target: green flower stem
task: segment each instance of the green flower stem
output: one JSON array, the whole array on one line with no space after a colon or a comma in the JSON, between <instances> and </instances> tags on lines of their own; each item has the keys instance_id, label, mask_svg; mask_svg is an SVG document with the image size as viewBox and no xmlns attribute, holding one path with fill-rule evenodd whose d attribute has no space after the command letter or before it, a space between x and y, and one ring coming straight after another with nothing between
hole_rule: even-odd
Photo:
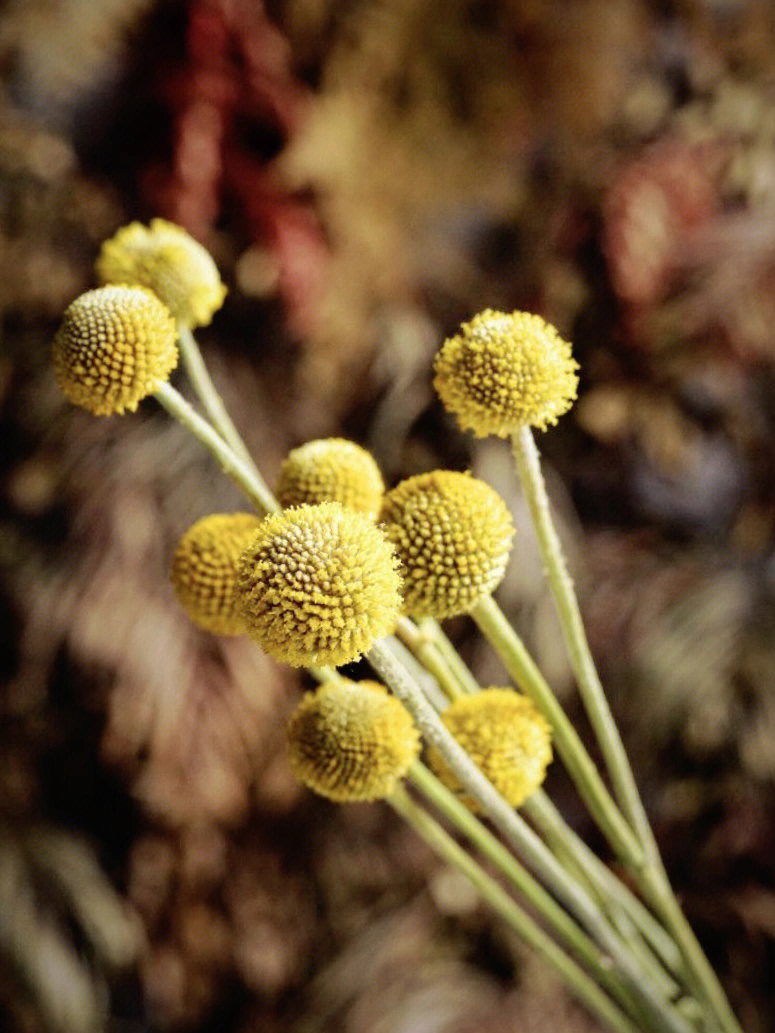
<instances>
[{"instance_id":1,"label":"green flower stem","mask_svg":"<svg viewBox=\"0 0 775 1033\"><path fill-rule=\"evenodd\" d=\"M583 701L607 765L614 791L645 852L647 864L637 873L641 889L680 947L689 967L694 991L712 1007L726 1033L742 1032L717 979L673 894L617 728L612 716L591 655L576 596L552 519L544 482L540 468L540 458L530 427L523 427L512 436L513 451L518 472L530 511L547 577L556 605L569 655Z\"/></svg>"},{"instance_id":2,"label":"green flower stem","mask_svg":"<svg viewBox=\"0 0 775 1033\"><path fill-rule=\"evenodd\" d=\"M548 799L539 789L522 807L522 811L541 835L544 841L568 870L585 885L609 917L609 919L668 1000L675 1000L685 991L683 984L671 975L652 943L644 934L633 916L637 906L641 910L636 917L648 920L665 936L664 931L644 906L634 897L627 899L630 891L589 851L585 852L578 848L583 845L558 814L554 812L559 828L542 813L542 798L551 809ZM676 946L667 936L684 974L683 958Z\"/></svg>"},{"instance_id":3,"label":"green flower stem","mask_svg":"<svg viewBox=\"0 0 775 1033\"><path fill-rule=\"evenodd\" d=\"M685 969L681 953L669 936L644 906L568 826L544 792L538 789L523 806L523 810L542 834L545 841L565 866L582 878L604 907L619 914L627 940L637 948L642 944L641 961L651 969L652 975L667 997L674 998L678 985L663 969L648 949L647 942L672 971L681 974ZM462 662L466 674L465 687L457 681L447 665L438 662L438 653L418 648L429 640L437 644L440 638L446 638L438 623L432 620L423 621L421 631L410 621L403 619L398 629L402 639L432 672L449 698L480 691L480 686ZM640 941L638 930L642 930L646 942ZM458 808L463 806L453 797ZM449 650L453 648L447 639Z\"/></svg>"},{"instance_id":4,"label":"green flower stem","mask_svg":"<svg viewBox=\"0 0 775 1033\"><path fill-rule=\"evenodd\" d=\"M615 1033L642 1033L642 1028L635 1025L611 1000L603 991L537 924L455 841L422 807L418 806L403 789L399 789L387 800L397 812L439 856L468 879L484 899L511 928L558 972L583 1004Z\"/></svg>"},{"instance_id":5,"label":"green flower stem","mask_svg":"<svg viewBox=\"0 0 775 1033\"><path fill-rule=\"evenodd\" d=\"M564 638L583 702L607 765L615 795L625 814L640 838L644 851L649 855L656 853L656 847L619 732L613 719L589 648L577 599L552 519L549 502L540 466L540 457L530 427L523 427L512 436L513 452L520 480L530 512L546 574L559 616Z\"/></svg>"},{"instance_id":6,"label":"green flower stem","mask_svg":"<svg viewBox=\"0 0 775 1033\"><path fill-rule=\"evenodd\" d=\"M679 979L685 979L685 964L681 951L670 936L638 898L610 870L569 826L544 791L539 789L523 804L523 811L540 833L549 846L556 852L561 849L572 856L592 885L597 888L601 896L617 904L640 932L669 971Z\"/></svg>"},{"instance_id":7,"label":"green flower stem","mask_svg":"<svg viewBox=\"0 0 775 1033\"><path fill-rule=\"evenodd\" d=\"M460 689L468 695L480 691L480 686L454 646L444 632L440 624L434 618L423 618L418 623L421 632L431 640L446 662Z\"/></svg>"},{"instance_id":8,"label":"green flower stem","mask_svg":"<svg viewBox=\"0 0 775 1033\"><path fill-rule=\"evenodd\" d=\"M718 1027L726 1033L743 1033L723 990L695 935L675 897L660 862L659 867L651 865L641 873L638 879L639 888L680 948L687 963L687 979L694 995L701 1002L706 1002L718 1020Z\"/></svg>"},{"instance_id":9,"label":"green flower stem","mask_svg":"<svg viewBox=\"0 0 775 1033\"><path fill-rule=\"evenodd\" d=\"M499 655L510 675L523 692L535 702L551 726L557 750L593 817L617 855L630 867L636 870L645 862L643 852L635 836L608 792L595 765L551 689L536 666L516 632L505 617L494 599L488 596L476 604L470 615Z\"/></svg>"},{"instance_id":10,"label":"green flower stem","mask_svg":"<svg viewBox=\"0 0 775 1033\"><path fill-rule=\"evenodd\" d=\"M575 916L610 957L648 1008L662 1020L662 1033L691 1033L691 1026L661 997L658 989L636 963L597 905L582 886L565 870L536 834L502 797L449 732L406 669L394 642L383 638L374 645L366 658L412 714L426 741L437 749L465 790L473 796L506 839L541 877L546 886Z\"/></svg>"},{"instance_id":11,"label":"green flower stem","mask_svg":"<svg viewBox=\"0 0 775 1033\"><path fill-rule=\"evenodd\" d=\"M632 1014L636 1014L643 1023L650 1021L625 981L613 970L607 957L601 954L596 945L503 845L447 787L421 763L415 763L407 776L415 787L458 831L462 833L508 882L511 886L519 892L557 937L592 973L596 981L609 992Z\"/></svg>"},{"instance_id":12,"label":"green flower stem","mask_svg":"<svg viewBox=\"0 0 775 1033\"><path fill-rule=\"evenodd\" d=\"M231 448L202 416L167 382L157 384L153 395L168 413L185 427L194 437L198 439L219 462L223 470L243 491L262 513L275 511L280 507L262 480L256 477L252 470Z\"/></svg>"},{"instance_id":13,"label":"green flower stem","mask_svg":"<svg viewBox=\"0 0 775 1033\"><path fill-rule=\"evenodd\" d=\"M212 381L195 338L190 328L184 324L178 323L178 342L182 361L194 392L201 402L215 429L238 457L251 469L256 480L264 484L260 472L229 415ZM268 488L264 485L268 497Z\"/></svg>"},{"instance_id":14,"label":"green flower stem","mask_svg":"<svg viewBox=\"0 0 775 1033\"><path fill-rule=\"evenodd\" d=\"M445 657L441 654L427 634L408 618L402 616L397 625L395 634L420 662L427 671L431 673L442 688L449 699L459 698L467 694L460 686Z\"/></svg>"}]
</instances>

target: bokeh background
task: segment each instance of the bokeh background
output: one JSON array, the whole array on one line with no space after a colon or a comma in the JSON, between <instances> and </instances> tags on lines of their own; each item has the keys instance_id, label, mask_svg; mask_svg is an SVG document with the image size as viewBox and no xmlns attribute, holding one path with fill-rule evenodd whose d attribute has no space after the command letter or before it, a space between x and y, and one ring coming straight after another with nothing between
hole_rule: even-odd
<instances>
[{"instance_id":1,"label":"bokeh background","mask_svg":"<svg viewBox=\"0 0 775 1033\"><path fill-rule=\"evenodd\" d=\"M313 436L347 435L373 450L389 482L441 464L486 476L516 508L521 532L501 599L584 731L505 446L463 437L432 396L430 362L443 336L482 307L538 310L571 339L583 370L579 404L539 442L593 644L674 884L749 1033L775 1029L775 493L775 9L769 0L5 0L0 5L0 966L0 1027L16 1033L207 1031L222 1033L579 1033L599 1028L383 806L334 807L295 786L283 755L283 723L306 684L243 640L218 640L194 629L175 606L165 573L176 538L204 513L241 506L215 465L149 401L131 417L96 419L65 404L49 372L49 344L64 306L91 285L98 244L126 221L162 215L183 225L212 250L230 290L225 306L199 340L225 399L271 484L286 450ZM486 681L504 677L463 620L449 629ZM598 843L563 776L554 772L549 787L571 822Z\"/></svg>"}]
</instances>

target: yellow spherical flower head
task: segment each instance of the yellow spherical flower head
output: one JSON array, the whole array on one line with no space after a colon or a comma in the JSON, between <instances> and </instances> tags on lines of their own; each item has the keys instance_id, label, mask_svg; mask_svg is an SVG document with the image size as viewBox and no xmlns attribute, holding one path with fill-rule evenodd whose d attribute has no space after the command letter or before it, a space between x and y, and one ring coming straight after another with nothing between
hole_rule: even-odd
<instances>
[{"instance_id":1,"label":"yellow spherical flower head","mask_svg":"<svg viewBox=\"0 0 775 1033\"><path fill-rule=\"evenodd\" d=\"M238 581L239 603L250 634L272 657L294 666L345 664L360 657L377 639L393 631L401 609L399 567L392 546L371 520L336 503L305 505L266 517L241 559Z\"/></svg>"},{"instance_id":2,"label":"yellow spherical flower head","mask_svg":"<svg viewBox=\"0 0 775 1033\"><path fill-rule=\"evenodd\" d=\"M531 700L508 688L488 688L474 695L456 699L441 715L443 722L456 740L465 750L505 799L515 807L519 807L542 783L552 756L550 726ZM467 806L477 810L477 803L464 794L458 781L435 749L430 749L427 761L439 777L449 788L460 794Z\"/></svg>"},{"instance_id":3,"label":"yellow spherical flower head","mask_svg":"<svg viewBox=\"0 0 775 1033\"><path fill-rule=\"evenodd\" d=\"M178 361L176 326L168 310L151 291L139 287L108 286L85 292L67 307L53 346L54 372L59 385L70 400L97 415L108 415L136 409L139 402L154 391L158 383L167 380Z\"/></svg>"},{"instance_id":4,"label":"yellow spherical flower head","mask_svg":"<svg viewBox=\"0 0 775 1033\"><path fill-rule=\"evenodd\" d=\"M434 362L434 385L445 408L456 415L462 428L473 431L478 438L493 435L507 437L524 425L544 429L569 409L576 396L578 365L572 357L570 345L560 337L555 328L536 315L518 311L510 314L486 309L463 325L457 334L445 341Z\"/></svg>"},{"instance_id":5,"label":"yellow spherical flower head","mask_svg":"<svg viewBox=\"0 0 775 1033\"><path fill-rule=\"evenodd\" d=\"M508 509L500 497L488 484L467 474L447 471L436 471L412 477L402 482L385 496L381 517L385 534L395 546L401 564L403 578L404 612L411 616L444 618L469 612L477 602L492 592L500 582L506 570L514 528Z\"/></svg>"},{"instance_id":6,"label":"yellow spherical flower head","mask_svg":"<svg viewBox=\"0 0 775 1033\"><path fill-rule=\"evenodd\" d=\"M210 323L213 315L222 305L226 292L213 259L208 252L183 229L162 219L153 219L149 226L134 222L118 230L114 236L103 244L95 268L101 282L141 285L151 289L168 307L177 321L189 327L203 326Z\"/></svg>"},{"instance_id":7,"label":"yellow spherical flower head","mask_svg":"<svg viewBox=\"0 0 775 1033\"><path fill-rule=\"evenodd\" d=\"M302 783L319 794L338 802L375 800L390 795L420 753L420 738L411 716L400 701L388 694L382 685L369 681L353 682L342 679L322 686L314 692L307 693L290 719L288 733L290 762L295 774Z\"/></svg>"},{"instance_id":8,"label":"yellow spherical flower head","mask_svg":"<svg viewBox=\"0 0 775 1033\"><path fill-rule=\"evenodd\" d=\"M311 441L291 451L282 465L276 493L281 504L286 507L332 501L376 519L384 492L384 484L380 470L370 453L355 443L344 439L331 438Z\"/></svg>"},{"instance_id":9,"label":"yellow spherical flower head","mask_svg":"<svg viewBox=\"0 0 775 1033\"><path fill-rule=\"evenodd\" d=\"M242 554L259 527L262 518L250 513L212 514L198 521L181 538L175 551L171 567L171 578L176 597L192 621L206 630L217 634L238 635L246 631L244 621L236 605L235 589L239 562Z\"/></svg>"}]
</instances>

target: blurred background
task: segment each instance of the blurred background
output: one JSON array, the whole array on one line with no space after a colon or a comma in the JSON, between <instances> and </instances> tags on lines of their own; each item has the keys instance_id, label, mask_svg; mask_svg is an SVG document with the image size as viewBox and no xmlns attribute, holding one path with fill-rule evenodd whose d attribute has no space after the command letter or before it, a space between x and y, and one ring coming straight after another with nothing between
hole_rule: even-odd
<instances>
[{"instance_id":1,"label":"blurred background","mask_svg":"<svg viewBox=\"0 0 775 1033\"><path fill-rule=\"evenodd\" d=\"M222 1033L579 1033L599 1028L383 806L332 806L295 786L283 753L283 724L306 684L243 640L219 640L195 629L175 606L166 573L175 540L198 517L242 504L211 460L149 401L133 417L97 419L64 403L49 372L49 344L65 305L92 285L99 243L127 221L160 215L180 223L212 250L230 290L224 308L199 338L214 377L270 484L287 449L315 436L346 435L372 449L389 482L441 464L485 476L515 507L521 532L501 599L585 733L505 445L463 437L433 398L429 363L444 336L483 307L539 311L571 339L583 373L578 405L539 441L593 645L674 885L748 1033L775 1029L775 448L775 9L769 0L16 0L3 0L0 24L0 1027L16 1033L211 1031ZM448 629L484 680L497 685L504 675L463 620ZM569 820L600 847L566 781L555 771L548 786Z\"/></svg>"}]
</instances>

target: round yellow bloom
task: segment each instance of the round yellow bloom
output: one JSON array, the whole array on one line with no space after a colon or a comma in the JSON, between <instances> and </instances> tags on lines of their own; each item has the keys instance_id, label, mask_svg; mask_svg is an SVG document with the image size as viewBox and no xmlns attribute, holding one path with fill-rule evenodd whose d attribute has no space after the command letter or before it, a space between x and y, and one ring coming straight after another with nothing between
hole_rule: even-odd
<instances>
[{"instance_id":1,"label":"round yellow bloom","mask_svg":"<svg viewBox=\"0 0 775 1033\"><path fill-rule=\"evenodd\" d=\"M203 326L210 323L213 315L222 305L226 292L213 259L208 252L183 229L158 217L152 220L149 226L134 222L118 230L114 236L103 244L95 266L100 282L140 285L151 289L168 307L177 321L189 327Z\"/></svg>"},{"instance_id":2,"label":"round yellow bloom","mask_svg":"<svg viewBox=\"0 0 775 1033\"><path fill-rule=\"evenodd\" d=\"M345 664L358 658L378 639L393 631L401 609L400 580L393 548L371 520L331 502L294 508L266 517L243 555L238 578L239 603L250 634L273 657L294 666Z\"/></svg>"},{"instance_id":3,"label":"round yellow bloom","mask_svg":"<svg viewBox=\"0 0 775 1033\"><path fill-rule=\"evenodd\" d=\"M505 503L489 485L467 474L447 471L436 471L411 477L386 494L381 514L384 532L395 547L402 567L404 611L411 616L451 617L470 611L476 603L495 589L505 573L514 532L513 522Z\"/></svg>"},{"instance_id":4,"label":"round yellow bloom","mask_svg":"<svg viewBox=\"0 0 775 1033\"><path fill-rule=\"evenodd\" d=\"M384 484L381 473L371 454L353 442L338 437L307 442L289 453L281 468L276 494L283 507L333 501L375 519L379 511L384 491Z\"/></svg>"},{"instance_id":5,"label":"round yellow bloom","mask_svg":"<svg viewBox=\"0 0 775 1033\"><path fill-rule=\"evenodd\" d=\"M261 518L254 514L245 513L212 514L198 521L181 538L174 554L171 569L171 578L176 597L192 621L206 630L217 634L238 635L246 631L244 621L236 606L235 588L240 557L260 525Z\"/></svg>"},{"instance_id":6,"label":"round yellow bloom","mask_svg":"<svg viewBox=\"0 0 775 1033\"><path fill-rule=\"evenodd\" d=\"M434 385L445 408L456 415L461 427L473 431L478 438L493 435L507 437L524 425L544 429L570 408L576 396L578 365L572 357L570 345L560 337L555 328L536 315L518 311L510 314L486 309L463 325L456 335L446 340L436 357Z\"/></svg>"},{"instance_id":7,"label":"round yellow bloom","mask_svg":"<svg viewBox=\"0 0 775 1033\"><path fill-rule=\"evenodd\" d=\"M290 719L288 733L290 762L295 774L302 783L319 794L338 802L377 800L391 794L417 757L420 750L420 737L411 716L400 701L387 693L383 685L370 681L353 682L344 680L323 684L316 692L307 693Z\"/></svg>"},{"instance_id":8,"label":"round yellow bloom","mask_svg":"<svg viewBox=\"0 0 775 1033\"><path fill-rule=\"evenodd\" d=\"M447 728L505 799L515 807L519 807L543 782L547 767L552 758L550 726L532 701L509 688L487 688L475 695L457 699L440 715ZM459 782L435 749L430 749L428 756L429 765L451 790L459 793L467 806L477 810L477 804L463 793Z\"/></svg>"},{"instance_id":9,"label":"round yellow bloom","mask_svg":"<svg viewBox=\"0 0 775 1033\"><path fill-rule=\"evenodd\" d=\"M70 400L97 415L108 415L136 409L139 402L154 391L158 383L166 380L177 364L176 327L168 310L151 291L139 287L107 286L86 292L72 302L66 310L53 344L53 360L55 376L64 393Z\"/></svg>"}]
</instances>

